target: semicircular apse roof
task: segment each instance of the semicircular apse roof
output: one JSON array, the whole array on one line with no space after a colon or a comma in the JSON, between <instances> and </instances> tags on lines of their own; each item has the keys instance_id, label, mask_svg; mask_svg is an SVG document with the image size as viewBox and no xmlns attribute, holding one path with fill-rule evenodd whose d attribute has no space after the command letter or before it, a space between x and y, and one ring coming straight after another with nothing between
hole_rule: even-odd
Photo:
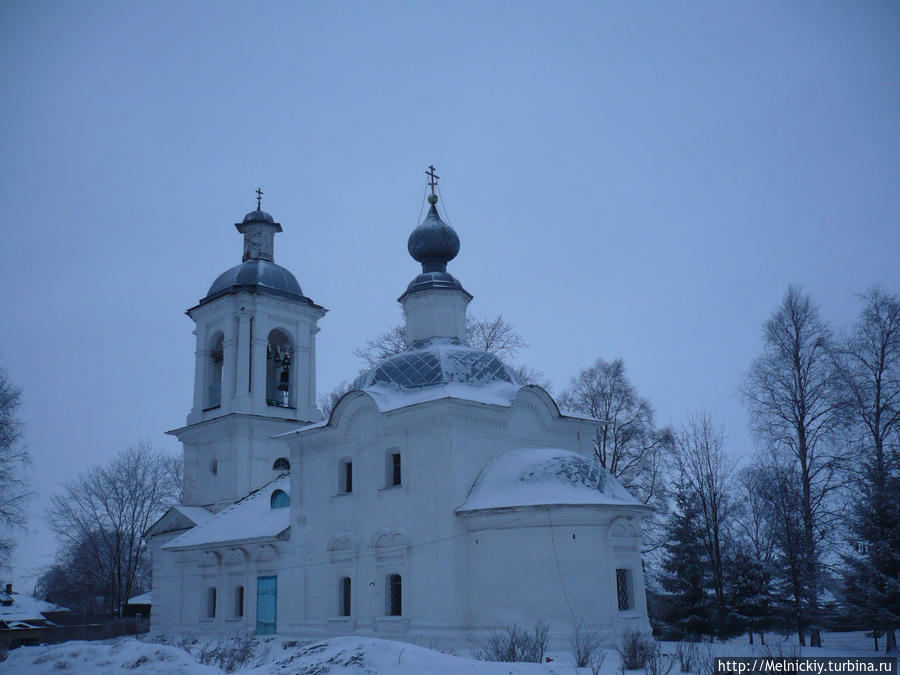
<instances>
[{"instance_id":1,"label":"semicircular apse roof","mask_svg":"<svg viewBox=\"0 0 900 675\"><path fill-rule=\"evenodd\" d=\"M491 460L481 471L471 489L464 504L455 510L460 513L490 509L501 509L527 506L572 505L609 506L635 506L648 508L639 502L604 468L597 461L573 451L557 448L527 448L510 451Z\"/></svg>"},{"instance_id":2,"label":"semicircular apse roof","mask_svg":"<svg viewBox=\"0 0 900 675\"><path fill-rule=\"evenodd\" d=\"M523 384L522 379L496 356L488 352L470 347L449 339L434 339L414 344L410 349L389 357L362 375L354 384L354 389L366 389L379 386L398 387L402 389L412 389L456 383L480 385L496 382L504 382L518 386Z\"/></svg>"}]
</instances>

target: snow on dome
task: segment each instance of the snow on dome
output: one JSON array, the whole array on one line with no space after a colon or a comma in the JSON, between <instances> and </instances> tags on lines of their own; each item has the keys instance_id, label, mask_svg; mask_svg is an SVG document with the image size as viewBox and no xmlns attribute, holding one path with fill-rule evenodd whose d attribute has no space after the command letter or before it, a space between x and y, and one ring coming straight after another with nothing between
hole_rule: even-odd
<instances>
[{"instance_id":1,"label":"snow on dome","mask_svg":"<svg viewBox=\"0 0 900 675\"><path fill-rule=\"evenodd\" d=\"M528 448L508 452L490 461L479 474L464 504L455 510L459 513L483 510L542 505L566 505L645 506L633 498L623 486L595 461L576 452L557 448Z\"/></svg>"},{"instance_id":2,"label":"snow on dome","mask_svg":"<svg viewBox=\"0 0 900 675\"><path fill-rule=\"evenodd\" d=\"M375 387L391 387L405 389L415 389L445 384L458 383L474 385L482 385L497 381L502 381L518 387L524 384L517 374L493 354L460 344L456 340L436 338L415 344L409 349L386 359L360 377L354 384L354 389L367 389Z\"/></svg>"}]
</instances>

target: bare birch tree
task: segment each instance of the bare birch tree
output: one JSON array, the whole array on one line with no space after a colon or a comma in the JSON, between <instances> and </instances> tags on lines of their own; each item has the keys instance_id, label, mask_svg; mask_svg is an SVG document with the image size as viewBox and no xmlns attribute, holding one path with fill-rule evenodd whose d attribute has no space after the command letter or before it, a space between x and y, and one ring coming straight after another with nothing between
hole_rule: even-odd
<instances>
[{"instance_id":1,"label":"bare birch tree","mask_svg":"<svg viewBox=\"0 0 900 675\"><path fill-rule=\"evenodd\" d=\"M102 586L107 611L121 617L127 600L131 595L135 580L147 554L142 535L154 520L169 506L178 501L177 489L166 466L165 456L151 448L147 442L122 451L107 465L93 467L63 487L63 493L53 497L49 514L50 526L60 539L65 549L78 552L95 572Z\"/></svg>"},{"instance_id":2,"label":"bare birch tree","mask_svg":"<svg viewBox=\"0 0 900 675\"><path fill-rule=\"evenodd\" d=\"M730 495L734 489L734 461L724 452L724 430L720 427L715 427L708 413L696 413L689 416L688 420L675 435L675 446L674 457L680 483L693 494L697 510L697 527L709 567L715 600L717 622L722 626L726 620L729 610L726 604L725 588L726 578L726 548L728 544L728 531L733 515L733 503Z\"/></svg>"},{"instance_id":3,"label":"bare birch tree","mask_svg":"<svg viewBox=\"0 0 900 675\"><path fill-rule=\"evenodd\" d=\"M861 552L847 555L850 604L869 619L872 628L886 632L886 650L896 649L896 630L900 625L900 298L875 287L861 297L864 304L860 317L836 352L835 360L858 452L852 477L854 503L848 523L849 534Z\"/></svg>"},{"instance_id":4,"label":"bare birch tree","mask_svg":"<svg viewBox=\"0 0 900 675\"><path fill-rule=\"evenodd\" d=\"M658 502L664 492L663 469L664 451L671 449L673 442L673 433L669 428L656 429L653 408L648 400L639 396L626 375L624 364L620 358L609 363L601 358L592 366L582 371L570 381L570 385L560 397L560 405L599 420L600 424L594 438L594 450L597 461L644 503Z\"/></svg>"},{"instance_id":5,"label":"bare birch tree","mask_svg":"<svg viewBox=\"0 0 900 675\"><path fill-rule=\"evenodd\" d=\"M833 436L840 422L840 409L835 396L835 375L831 358L832 335L809 295L791 285L780 305L763 325L763 352L752 364L741 391L749 410L752 429L759 443L783 458L797 472L802 536L800 544L801 568L800 582L805 596L798 627L801 644L805 644L803 630L809 628L811 645L820 646L820 633L816 623L819 609L818 590L821 561L820 543L834 516L829 507L830 494L839 487L839 455L834 451Z\"/></svg>"},{"instance_id":6,"label":"bare birch tree","mask_svg":"<svg viewBox=\"0 0 900 675\"><path fill-rule=\"evenodd\" d=\"M0 369L0 567L6 566L15 544L14 531L23 529L27 520L27 504L31 494L23 475L25 467L30 463L30 456L22 441L22 424L18 416L18 410L21 403L21 390L10 382L5 372Z\"/></svg>"}]
</instances>

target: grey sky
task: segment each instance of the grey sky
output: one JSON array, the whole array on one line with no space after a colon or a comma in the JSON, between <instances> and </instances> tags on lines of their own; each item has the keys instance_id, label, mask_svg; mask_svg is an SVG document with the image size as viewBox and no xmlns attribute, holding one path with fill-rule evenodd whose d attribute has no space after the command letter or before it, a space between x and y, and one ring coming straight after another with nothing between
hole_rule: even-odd
<instances>
[{"instance_id":1,"label":"grey sky","mask_svg":"<svg viewBox=\"0 0 900 675\"><path fill-rule=\"evenodd\" d=\"M319 323L319 392L354 376L361 365L351 351L401 318L395 300L418 269L404 249L423 202L426 165L437 165L447 214L461 237L462 251L449 269L475 297L470 310L481 316L505 315L530 343L519 360L546 373L558 393L572 375L598 357L622 357L638 390L655 404L661 423L679 423L690 410L705 409L726 428L729 450L744 455L751 445L736 386L760 347L760 326L792 282L802 284L836 327L852 321L859 307L854 296L876 282L900 292L900 76L900 8L889 2L485 3L179 3L7 2L0 5L0 83L5 94L0 139L0 230L2 236L0 364L22 389L35 488L31 532L16 554L14 580L27 584L55 549L42 515L59 482L142 438L173 451L181 447L162 432L185 423L193 382L192 323L182 312L203 296L216 275L240 261L241 239L232 226L255 205L253 190L262 185L265 206L285 227L276 240L276 261L294 271L306 294L332 311Z\"/></svg>"}]
</instances>

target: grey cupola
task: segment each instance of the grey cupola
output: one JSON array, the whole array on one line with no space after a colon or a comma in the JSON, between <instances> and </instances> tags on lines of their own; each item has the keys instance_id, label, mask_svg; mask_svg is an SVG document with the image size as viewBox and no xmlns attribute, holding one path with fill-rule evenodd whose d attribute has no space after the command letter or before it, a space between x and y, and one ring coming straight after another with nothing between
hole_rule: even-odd
<instances>
[{"instance_id":1,"label":"grey cupola","mask_svg":"<svg viewBox=\"0 0 900 675\"><path fill-rule=\"evenodd\" d=\"M295 276L287 269L274 262L274 235L283 231L280 223L276 222L273 216L261 209L261 189L257 197L257 209L246 214L242 221L234 225L243 236L243 248L242 263L227 270L218 276L211 286L207 294L199 303L204 304L224 295L240 292L258 293L296 298L312 305L312 301L305 296Z\"/></svg>"},{"instance_id":2,"label":"grey cupola","mask_svg":"<svg viewBox=\"0 0 900 675\"><path fill-rule=\"evenodd\" d=\"M408 253L422 265L422 272L411 281L406 290L398 300L402 304L406 318L407 338L410 343L436 338L447 338L462 344L466 343L466 308L472 297L463 287L460 282L447 272L447 264L456 257L460 249L460 240L455 230L441 219L437 209L438 196L434 192L437 177L433 167L429 167L431 193L428 197L430 208L425 218L410 234L407 244Z\"/></svg>"},{"instance_id":3,"label":"grey cupola","mask_svg":"<svg viewBox=\"0 0 900 675\"><path fill-rule=\"evenodd\" d=\"M454 229L442 221L436 207L438 196L433 194L428 196L430 208L424 220L410 234L407 244L409 255L422 265L422 272L410 282L404 295L400 299L401 303L407 294L434 289L453 289L465 292L460 282L447 272L447 263L456 257L460 249L460 240Z\"/></svg>"}]
</instances>

